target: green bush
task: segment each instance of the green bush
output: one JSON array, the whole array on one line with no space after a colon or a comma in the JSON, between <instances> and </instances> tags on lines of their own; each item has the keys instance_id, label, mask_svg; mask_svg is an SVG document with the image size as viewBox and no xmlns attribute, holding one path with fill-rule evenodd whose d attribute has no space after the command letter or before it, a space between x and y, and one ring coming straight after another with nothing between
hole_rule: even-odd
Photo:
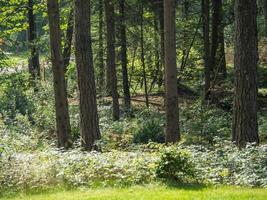
<instances>
[{"instance_id":1,"label":"green bush","mask_svg":"<svg viewBox=\"0 0 267 200\"><path fill-rule=\"evenodd\" d=\"M186 182L193 179L195 176L195 167L190 155L188 151L184 150L180 150L174 147L170 147L165 149L161 155L161 156L156 168L156 173L157 177L162 178L166 180L169 180L181 182Z\"/></svg>"},{"instance_id":2,"label":"green bush","mask_svg":"<svg viewBox=\"0 0 267 200\"><path fill-rule=\"evenodd\" d=\"M150 119L148 120L143 122L139 128L138 127L136 131L134 134L133 141L134 143L143 144L150 142L150 141L153 142L163 143L165 140L162 126L160 120L156 119Z\"/></svg>"}]
</instances>

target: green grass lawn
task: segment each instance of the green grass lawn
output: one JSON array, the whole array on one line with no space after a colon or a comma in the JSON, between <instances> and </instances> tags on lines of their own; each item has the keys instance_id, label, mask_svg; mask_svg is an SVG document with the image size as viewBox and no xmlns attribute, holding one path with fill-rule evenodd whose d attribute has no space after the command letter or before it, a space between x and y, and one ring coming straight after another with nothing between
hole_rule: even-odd
<instances>
[{"instance_id":1,"label":"green grass lawn","mask_svg":"<svg viewBox=\"0 0 267 200\"><path fill-rule=\"evenodd\" d=\"M20 194L15 197L9 198L1 198L1 200L68 200L151 200L149 199L158 200L267 200L267 189L256 189L233 187L186 187L179 188L175 187L155 186L147 186L145 187L138 186L123 189L119 188L97 189L82 189L70 191L63 190L53 191L43 193L35 194Z\"/></svg>"}]
</instances>

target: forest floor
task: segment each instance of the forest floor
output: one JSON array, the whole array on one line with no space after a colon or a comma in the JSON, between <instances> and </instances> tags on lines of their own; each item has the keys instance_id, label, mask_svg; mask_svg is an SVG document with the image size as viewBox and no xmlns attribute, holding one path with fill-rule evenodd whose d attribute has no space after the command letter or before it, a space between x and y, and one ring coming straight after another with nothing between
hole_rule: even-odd
<instances>
[{"instance_id":1,"label":"forest floor","mask_svg":"<svg viewBox=\"0 0 267 200\"><path fill-rule=\"evenodd\" d=\"M60 190L40 193L34 194L21 194L11 198L0 198L2 200L63 200L61 199L68 200L151 200L149 199L158 200L215 200L266 200L267 196L267 189L255 189L249 188L231 187L227 186L223 187L217 187L191 186L180 187L154 186L133 186L135 187L123 188L117 188L95 189L88 189L64 190Z\"/></svg>"}]
</instances>

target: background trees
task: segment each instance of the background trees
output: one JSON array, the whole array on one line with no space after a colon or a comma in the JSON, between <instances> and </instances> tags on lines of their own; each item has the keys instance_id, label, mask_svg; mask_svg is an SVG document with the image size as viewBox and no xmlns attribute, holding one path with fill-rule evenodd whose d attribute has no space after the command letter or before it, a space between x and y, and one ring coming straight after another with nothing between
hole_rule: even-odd
<instances>
[{"instance_id":1,"label":"background trees","mask_svg":"<svg viewBox=\"0 0 267 200\"><path fill-rule=\"evenodd\" d=\"M236 141L238 127L242 127L247 130L241 118L252 121L256 130L257 120L260 127L264 127L265 117L263 110L266 106L265 93L267 83L265 78L264 55L264 38L265 10L264 1L259 2L259 14L248 13L251 17L244 16L244 32L251 33L248 29L253 27L246 20L252 19L261 25L257 27L258 34L259 50L252 46L252 39L257 47L257 39L248 34L249 39L239 37L240 22L235 30L234 25L233 0L220 1L208 0L199 1L193 0L178 1L173 7L164 9L164 1L137 0L103 1L90 0L90 9L81 1L76 1L76 15L72 0L58 3L59 25L54 25L60 32L50 31L57 42L51 45L52 49L60 43L56 50L57 59L53 59L52 69L48 52L48 39L50 35L48 28L48 17L45 2L36 0L20 0L5 2L0 0L1 6L0 11L1 64L6 71L4 75L14 76L18 73L19 81L24 73L28 76L24 69L23 57L28 57L32 68L37 68L32 76L45 75L36 85L34 99L37 103L41 98L40 108L43 113L35 113L35 107L29 107L31 101L29 97L32 87L26 87L29 81L20 81L26 84L25 89L19 90L19 86L24 85L13 80L3 88L3 108L8 109L1 112L5 117L10 116L12 123L17 116L17 112L28 117L32 125L36 124L43 128L47 123L51 127L48 135L54 133L54 115L52 107L52 93L44 95L45 87L49 88L52 82L52 70L63 63L63 74L57 73L55 83L61 85L60 100L64 99L63 108L69 103L69 114L72 131L65 131L67 135L71 135L74 140L79 139L81 130L84 144L90 151L93 145L100 137L100 130L105 132L108 128L102 123L114 124L105 121L102 115L103 107L111 112L113 120L119 123L124 120L130 120L139 115L137 110L143 106L148 107L140 110L155 109L161 114L166 114L165 120L154 121L147 117L148 125L140 125L140 135L147 131L149 136L144 141L162 141L162 130L166 129L166 141L169 135L175 133L174 141L178 140L181 131L181 140L212 144L217 136L224 138L231 138L231 129ZM258 80L256 76L256 71L251 70L256 63L257 52L259 53L260 69ZM250 111L243 102L247 97L254 110ZM52 119L50 122L38 123L40 117ZM14 99L14 106L8 106L7 99ZM223 117L222 122L210 123L218 117ZM19 60L14 69L11 67L17 58ZM246 48L243 43L250 43L251 49ZM234 49L236 49L235 68L234 72ZM179 95L180 103L179 110L176 99ZM259 127L259 135L264 135L264 131ZM244 83L243 73L249 77ZM214 108L220 115L212 114ZM175 19L169 14L176 12ZM171 16L173 20L164 20L164 14L166 19ZM229 124L234 116L233 127ZM257 112L260 116L258 121L255 117ZM78 112L81 117L81 123L78 121ZM45 113L45 106L51 109ZM74 20L76 16L76 23L74 33ZM193 127L202 127L193 131ZM131 115L126 114L131 109ZM101 107L97 113L97 106ZM230 114L234 108L234 115ZM63 85L68 82L68 87ZM246 91L244 96L241 91ZM250 114L247 118L247 110ZM188 121L192 124L190 128ZM180 119L178 115L180 109ZM13 95L14 90L17 94ZM68 93L66 97L66 88Z\"/></svg>"}]
</instances>

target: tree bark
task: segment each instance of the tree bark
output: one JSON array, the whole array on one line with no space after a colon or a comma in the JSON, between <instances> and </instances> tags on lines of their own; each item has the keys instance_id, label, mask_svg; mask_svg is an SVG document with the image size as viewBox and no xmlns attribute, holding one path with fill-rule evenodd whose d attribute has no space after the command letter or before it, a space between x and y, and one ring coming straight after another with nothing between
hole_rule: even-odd
<instances>
[{"instance_id":1,"label":"tree bark","mask_svg":"<svg viewBox=\"0 0 267 200\"><path fill-rule=\"evenodd\" d=\"M213 9L212 16L212 29L211 48L210 65L211 69L212 69L214 81L215 83L212 84L216 84L215 75L217 71L221 74L216 78L225 79L227 75L226 68L226 64L224 44L224 26L222 22L223 18L223 15L222 0L212 0L212 11Z\"/></svg>"},{"instance_id":2,"label":"tree bark","mask_svg":"<svg viewBox=\"0 0 267 200\"><path fill-rule=\"evenodd\" d=\"M175 11L176 7L175 0L164 0L164 19L165 41L165 95L166 101L165 99L166 105L166 129L165 131L166 143L172 143L176 142L180 140L179 119L178 101L177 88L177 78L176 55L176 36L175 31L176 27L175 18L176 18Z\"/></svg>"},{"instance_id":3,"label":"tree bark","mask_svg":"<svg viewBox=\"0 0 267 200\"><path fill-rule=\"evenodd\" d=\"M91 42L91 31L90 8L90 0L75 0L75 47L76 65L77 69L79 90L80 112L80 120L81 142L84 149L89 151L95 149L96 151L96 146L95 142L101 138L99 128L99 121L98 117L96 95L95 80L93 64L93 60Z\"/></svg>"},{"instance_id":4,"label":"tree bark","mask_svg":"<svg viewBox=\"0 0 267 200\"><path fill-rule=\"evenodd\" d=\"M103 0L99 0L99 32L99 45L98 53L99 59L99 76L98 80L99 86L101 93L102 93L104 89L105 77L105 73L104 56L104 44L103 40L104 18L103 14L104 14L103 10L104 8L103 4Z\"/></svg>"},{"instance_id":5,"label":"tree bark","mask_svg":"<svg viewBox=\"0 0 267 200\"><path fill-rule=\"evenodd\" d=\"M114 4L112 0L105 0L105 9L107 28L107 84L108 92L111 93L113 102L113 118L114 120L118 120L120 116L119 103L118 99L117 82L117 76L115 60L115 29Z\"/></svg>"},{"instance_id":6,"label":"tree bark","mask_svg":"<svg viewBox=\"0 0 267 200\"><path fill-rule=\"evenodd\" d=\"M267 0L263 0L264 6L263 4L264 8L262 9L264 9L264 13L265 25L265 36L267 39Z\"/></svg>"},{"instance_id":7,"label":"tree bark","mask_svg":"<svg viewBox=\"0 0 267 200\"><path fill-rule=\"evenodd\" d=\"M208 99L209 90L211 85L211 76L210 57L210 30L209 32L210 27L209 22L210 24L210 5L209 7L210 1L208 0L202 0L202 11L203 29L203 33L204 51L204 66L205 82L204 99Z\"/></svg>"},{"instance_id":8,"label":"tree bark","mask_svg":"<svg viewBox=\"0 0 267 200\"><path fill-rule=\"evenodd\" d=\"M248 142L253 143L251 142L259 143L258 127L257 118L257 65L258 59L257 36L257 4L256 0L235 0L235 31L236 29L235 38L235 67L234 102L233 117L232 140L240 147L244 147Z\"/></svg>"},{"instance_id":9,"label":"tree bark","mask_svg":"<svg viewBox=\"0 0 267 200\"><path fill-rule=\"evenodd\" d=\"M127 67L128 63L127 56L127 47L126 30L125 11L125 0L120 0L119 2L120 20L120 37L121 55L121 59L122 73L123 85L124 101L125 107L128 112L131 108L131 101L128 76L128 71Z\"/></svg>"},{"instance_id":10,"label":"tree bark","mask_svg":"<svg viewBox=\"0 0 267 200\"><path fill-rule=\"evenodd\" d=\"M140 23L141 33L140 31L141 36L140 34L141 52L141 60L142 66L143 78L145 90L145 92L146 106L149 107L148 89L147 82L146 68L145 61L144 44L144 34L143 17L143 5L141 5L140 14L141 18Z\"/></svg>"},{"instance_id":11,"label":"tree bark","mask_svg":"<svg viewBox=\"0 0 267 200\"><path fill-rule=\"evenodd\" d=\"M53 76L54 80L55 105L56 115L56 123L58 142L58 146L67 148L71 146L71 132L69 114L66 86L64 72L64 67L62 54L61 49L61 39L60 22L59 7L58 0L47 0L47 6L49 23L50 37L51 56Z\"/></svg>"},{"instance_id":12,"label":"tree bark","mask_svg":"<svg viewBox=\"0 0 267 200\"><path fill-rule=\"evenodd\" d=\"M28 0L28 26L29 24L28 31L28 44L30 52L30 56L28 60L28 66L30 75L33 82L36 82L37 78L40 78L40 69L39 54L37 46L37 35L35 18L33 6L34 6L34 0Z\"/></svg>"},{"instance_id":13,"label":"tree bark","mask_svg":"<svg viewBox=\"0 0 267 200\"><path fill-rule=\"evenodd\" d=\"M64 68L65 74L66 72L70 62L71 52L72 41L73 37L74 21L74 11L72 6L68 17L67 28L65 36L65 44L63 50Z\"/></svg>"}]
</instances>

